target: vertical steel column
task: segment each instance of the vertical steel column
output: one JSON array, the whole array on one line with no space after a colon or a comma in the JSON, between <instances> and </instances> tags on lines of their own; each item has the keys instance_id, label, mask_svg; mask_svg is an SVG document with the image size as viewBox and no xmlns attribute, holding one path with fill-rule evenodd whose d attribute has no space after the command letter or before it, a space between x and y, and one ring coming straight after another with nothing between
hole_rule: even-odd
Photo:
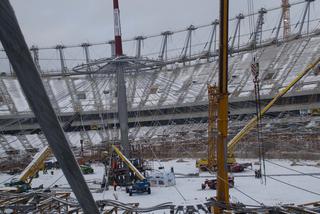
<instances>
[{"instance_id":1,"label":"vertical steel column","mask_svg":"<svg viewBox=\"0 0 320 214\"><path fill-rule=\"evenodd\" d=\"M212 23L213 27L211 33L211 34L208 47L207 52L208 59L210 57L212 45L214 41L214 38L216 38L217 31L216 28L217 30L217 25L219 25L219 20L217 19ZM215 53L216 49L216 44L214 44L214 49L213 53Z\"/></svg>"},{"instance_id":2,"label":"vertical steel column","mask_svg":"<svg viewBox=\"0 0 320 214\"><path fill-rule=\"evenodd\" d=\"M128 137L128 117L127 106L126 87L124 75L124 69L123 65L120 64L122 63L119 63L115 65L117 70L117 87L118 111L118 115L120 127L121 139L121 144L123 148L123 152L125 156L130 157L130 149Z\"/></svg>"},{"instance_id":3,"label":"vertical steel column","mask_svg":"<svg viewBox=\"0 0 320 214\"><path fill-rule=\"evenodd\" d=\"M116 54L115 53L115 41L114 40L111 40L107 43L111 46L110 47L111 52L110 50L111 56L111 58L115 58Z\"/></svg>"},{"instance_id":4,"label":"vertical steel column","mask_svg":"<svg viewBox=\"0 0 320 214\"><path fill-rule=\"evenodd\" d=\"M187 28L188 33L187 31L187 34L185 44L185 45L181 53L181 58L183 61L187 59L188 58L187 56L189 50L189 56L188 54L189 58L191 55L192 39L192 32L197 29L195 26L191 25Z\"/></svg>"},{"instance_id":5,"label":"vertical steel column","mask_svg":"<svg viewBox=\"0 0 320 214\"><path fill-rule=\"evenodd\" d=\"M240 31L240 24L242 19L244 19L244 16L241 12L240 14L236 16L237 22L233 38L232 37L232 42L230 48L230 52L232 53L234 49L235 40L237 35L238 31Z\"/></svg>"},{"instance_id":6,"label":"vertical steel column","mask_svg":"<svg viewBox=\"0 0 320 214\"><path fill-rule=\"evenodd\" d=\"M86 63L89 63L90 61L90 57L89 50L90 44L88 43L82 43L81 46L84 50L85 57L86 61Z\"/></svg>"},{"instance_id":7,"label":"vertical steel column","mask_svg":"<svg viewBox=\"0 0 320 214\"><path fill-rule=\"evenodd\" d=\"M252 47L255 48L257 44L257 43L262 37L262 27L264 23L264 14L268 12L267 11L265 8L262 8L258 11L259 15L260 16L258 16L256 25L254 33L253 32L253 37L251 43Z\"/></svg>"},{"instance_id":8,"label":"vertical steel column","mask_svg":"<svg viewBox=\"0 0 320 214\"><path fill-rule=\"evenodd\" d=\"M117 82L118 116L120 125L121 141L121 143L125 156L130 157L130 147L128 137L128 119L127 104L126 85L125 80L124 69L125 65L123 63L125 62L117 62L115 63L117 74ZM119 57L123 55L122 46L121 32L120 17L120 13L118 0L113 0L114 8L114 21L115 27L114 25L115 41L115 53L116 57Z\"/></svg>"},{"instance_id":9,"label":"vertical steel column","mask_svg":"<svg viewBox=\"0 0 320 214\"><path fill-rule=\"evenodd\" d=\"M38 72L34 64L29 50L27 46L13 10L8 0L0 0L0 40L16 73L17 77L30 106L34 113L42 130L44 133L52 150L60 165L64 174L70 185L82 208L84 213L91 214L98 214L99 212L94 200L86 183L69 145L65 135L61 127L53 109Z\"/></svg>"},{"instance_id":10,"label":"vertical steel column","mask_svg":"<svg viewBox=\"0 0 320 214\"><path fill-rule=\"evenodd\" d=\"M37 69L39 73L43 73L41 70L40 64L39 61L39 51L38 47L37 47L33 45L30 49L33 54L33 60Z\"/></svg>"},{"instance_id":11,"label":"vertical steel column","mask_svg":"<svg viewBox=\"0 0 320 214\"><path fill-rule=\"evenodd\" d=\"M135 38L136 42L136 57L139 58L141 57L141 55L142 41L146 38L142 36L139 36Z\"/></svg>"},{"instance_id":12,"label":"vertical steel column","mask_svg":"<svg viewBox=\"0 0 320 214\"><path fill-rule=\"evenodd\" d=\"M218 85L220 97L218 107L218 131L217 154L217 165L218 169L217 174L217 200L227 206L229 205L229 189L228 184L227 161L227 146L228 124L228 34L229 0L220 0L220 36L219 59L219 85ZM214 209L214 213L217 214L223 213L223 209L216 207Z\"/></svg>"},{"instance_id":13,"label":"vertical steel column","mask_svg":"<svg viewBox=\"0 0 320 214\"><path fill-rule=\"evenodd\" d=\"M313 0L304 0L307 2L306 5L302 18L298 33L297 32L297 37L300 37L301 35L305 20L307 13L309 10L311 2L315 1ZM309 23L308 24L309 26Z\"/></svg>"},{"instance_id":14,"label":"vertical steel column","mask_svg":"<svg viewBox=\"0 0 320 214\"><path fill-rule=\"evenodd\" d=\"M89 48L90 44L88 43L85 43L81 44L81 46L84 50L85 57L87 66L87 71L91 71L91 68L89 64L90 60Z\"/></svg>"},{"instance_id":15,"label":"vertical steel column","mask_svg":"<svg viewBox=\"0 0 320 214\"><path fill-rule=\"evenodd\" d=\"M161 33L162 37L163 37L162 40L160 51L159 58L161 60L165 60L166 62L167 58L167 54L168 42L168 37L174 33L170 31L166 31Z\"/></svg>"},{"instance_id":16,"label":"vertical steel column","mask_svg":"<svg viewBox=\"0 0 320 214\"><path fill-rule=\"evenodd\" d=\"M276 31L276 34L274 40L273 38L273 43L276 43L277 44L279 40L279 35L282 21L284 17L284 13L282 10L281 15ZM287 39L287 35L286 38L284 35L283 40Z\"/></svg>"},{"instance_id":17,"label":"vertical steel column","mask_svg":"<svg viewBox=\"0 0 320 214\"><path fill-rule=\"evenodd\" d=\"M63 49L66 48L62 45L57 45L56 47L57 51L58 49L60 62L61 68L61 73L66 73L67 68L66 67L64 56Z\"/></svg>"}]
</instances>

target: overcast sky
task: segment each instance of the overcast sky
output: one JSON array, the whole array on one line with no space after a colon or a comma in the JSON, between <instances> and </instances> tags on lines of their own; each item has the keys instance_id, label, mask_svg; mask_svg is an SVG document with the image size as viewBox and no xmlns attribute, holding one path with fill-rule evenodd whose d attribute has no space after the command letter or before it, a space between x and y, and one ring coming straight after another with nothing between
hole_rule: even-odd
<instances>
[{"instance_id":1,"label":"overcast sky","mask_svg":"<svg viewBox=\"0 0 320 214\"><path fill-rule=\"evenodd\" d=\"M41 47L54 47L58 44L69 45L76 45L86 42L101 42L113 40L113 11L112 0L9 0L12 4L26 40L29 46L34 45ZM219 15L219 0L119 0L120 4L122 31L123 39L130 39L138 36L155 35L167 30L173 31L185 29L192 24L197 26L212 23ZM199 29L192 34L192 53L203 51L209 39L212 28L210 27ZM40 66L49 70L57 70L60 65L58 52L53 48L52 50L40 50ZM270 11L265 15L263 30L272 29L263 33L263 39L271 39L275 32L271 30L279 23L281 9ZM186 32L172 35L168 44L168 55L178 57L185 42ZM63 49L67 65L70 68L84 62L84 53L82 49L76 48ZM158 57L161 43L161 37L144 40L142 54L152 58ZM248 14L248 0L230 0L230 19L240 13ZM90 58L94 59L111 56L110 45L90 46ZM281 0L253 0L255 13L262 7L269 9L281 6ZM300 20L305 4L300 4L291 8L291 24L295 25ZM245 37L241 37L241 44L246 43L250 39L248 35L249 29L249 19L245 18L241 23L241 35L245 34ZM316 0L311 7L311 19L320 18L320 0ZM135 55L136 47L136 42L124 43L124 54L129 55ZM4 52L0 52L0 70L9 70L9 65ZM232 36L235 28L234 20L230 25L229 32ZM297 31L299 25L291 27L293 32ZM313 25L319 28L320 24L318 19ZM296 2L305 0L290 0L291 3ZM256 23L256 15L254 23Z\"/></svg>"},{"instance_id":2,"label":"overcast sky","mask_svg":"<svg viewBox=\"0 0 320 214\"><path fill-rule=\"evenodd\" d=\"M62 42L66 44L80 43L84 41L104 41L113 38L113 17L112 0L26 0L10 0L13 6L26 39L29 44L36 44L40 46L50 46ZM159 33L165 30L170 30L181 29L191 24L197 25L210 23L213 20L218 17L218 0L120 0L122 29L123 37L128 38L141 34L145 35ZM240 12L247 13L247 0L230 0L230 17ZM254 0L255 8L265 7L270 8L280 5L281 0Z\"/></svg>"}]
</instances>

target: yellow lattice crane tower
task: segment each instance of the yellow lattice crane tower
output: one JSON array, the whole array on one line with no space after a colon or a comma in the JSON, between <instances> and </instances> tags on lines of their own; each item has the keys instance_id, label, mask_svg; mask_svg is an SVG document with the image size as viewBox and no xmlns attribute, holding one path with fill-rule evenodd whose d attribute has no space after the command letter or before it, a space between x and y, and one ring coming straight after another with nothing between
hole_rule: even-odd
<instances>
[{"instance_id":1,"label":"yellow lattice crane tower","mask_svg":"<svg viewBox=\"0 0 320 214\"><path fill-rule=\"evenodd\" d=\"M217 163L216 162L216 151L217 131L217 119L218 97L218 89L216 85L208 85L208 99L209 103L208 114L208 169L213 170Z\"/></svg>"},{"instance_id":2,"label":"yellow lattice crane tower","mask_svg":"<svg viewBox=\"0 0 320 214\"><path fill-rule=\"evenodd\" d=\"M291 31L290 20L290 7L289 0L282 0L283 17L283 38L286 39L289 37Z\"/></svg>"}]
</instances>

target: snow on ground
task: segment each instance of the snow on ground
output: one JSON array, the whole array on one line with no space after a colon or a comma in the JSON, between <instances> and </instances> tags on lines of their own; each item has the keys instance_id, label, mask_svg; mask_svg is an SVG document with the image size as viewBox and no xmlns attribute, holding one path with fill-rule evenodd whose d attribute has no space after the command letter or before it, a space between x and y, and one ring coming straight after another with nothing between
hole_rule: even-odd
<instances>
[{"instance_id":1,"label":"snow on ground","mask_svg":"<svg viewBox=\"0 0 320 214\"><path fill-rule=\"evenodd\" d=\"M178 162L174 160L162 162L153 162L154 167L164 166L168 171L172 166L177 175L176 182L176 186L172 187L153 187L151 195L143 194L135 194L131 197L126 193L124 188L118 190L114 192L112 187L100 194L97 190L100 186L99 182L101 181L104 170L102 164L94 164L95 173L91 175L84 175L91 189L96 200L103 199L110 199L115 200L115 196L122 202L139 202L141 207L147 207L166 202L172 202L176 205L192 205L204 203L207 198L215 196L215 190L201 190L201 184L208 177L196 177L182 178L181 174L187 175L198 172L195 166L195 160L191 159L185 159L184 162ZM282 203L293 203L298 204L320 200L320 196L315 194L309 193L284 184L278 181L267 178L266 184L262 184L260 179L253 178L255 176L247 177L239 177L237 176L252 175L255 173L251 170L244 171L246 172L234 174L235 178L235 188L230 189L231 200L234 202L238 201L246 204L257 205L256 201L262 202L266 205L276 205ZM309 161L297 162L302 165L293 166L289 165L293 162L282 160L271 160L272 163L266 161L266 171L268 175L280 174L283 176L270 176L273 178L320 194L320 174L317 178L309 176L286 176L286 174L294 174L299 175L299 173L276 165L277 164L305 173L320 173L320 167L317 167L315 162ZM50 169L47 174L40 173L40 177L34 179L32 183L33 187L37 187L42 184L46 187L53 185L57 185L62 188L69 187L65 178L64 178L61 170L53 170L54 175L51 175ZM10 175L0 174L0 183L10 178ZM239 162L253 162L257 160L241 160ZM241 193L242 191L257 201L253 200ZM205 172L199 176L209 176L209 173ZM254 165L254 168L259 167Z\"/></svg>"}]
</instances>

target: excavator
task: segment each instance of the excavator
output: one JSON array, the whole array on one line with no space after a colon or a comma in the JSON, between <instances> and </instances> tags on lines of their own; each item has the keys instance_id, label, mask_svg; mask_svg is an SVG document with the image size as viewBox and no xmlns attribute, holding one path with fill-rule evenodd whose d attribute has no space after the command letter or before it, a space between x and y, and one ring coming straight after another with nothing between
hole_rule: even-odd
<instances>
[{"instance_id":1,"label":"excavator","mask_svg":"<svg viewBox=\"0 0 320 214\"><path fill-rule=\"evenodd\" d=\"M261 110L260 114L251 119L245 127L236 135L230 140L227 147L227 152L228 154L227 163L231 172L230 167L235 166L234 171L239 171L243 168L248 166L248 164L237 164L234 153L235 146L239 143L241 139L249 133L256 125L258 120L263 117L268 110L282 97L289 91L291 90L294 85L313 69L317 66L318 69L320 62L320 58L317 58L314 62L310 64L301 72L284 88L280 90L278 94ZM210 134L210 132L214 127L212 123L215 119L215 115L212 112L217 104L214 102L212 102L212 96L218 96L215 91L213 91L208 85L209 107L209 123L208 128L209 126L208 133L208 157L204 159L197 160L196 167L200 169L213 169L216 167L215 154L214 146L215 141L214 140L218 135L212 137L212 130Z\"/></svg>"}]
</instances>

